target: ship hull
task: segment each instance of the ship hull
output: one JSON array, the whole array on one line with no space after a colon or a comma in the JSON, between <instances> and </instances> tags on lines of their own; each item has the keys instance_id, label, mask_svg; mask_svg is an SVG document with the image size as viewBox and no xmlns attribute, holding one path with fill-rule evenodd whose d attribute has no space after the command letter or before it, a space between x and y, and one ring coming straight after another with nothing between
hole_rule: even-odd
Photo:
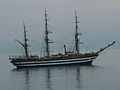
<instances>
[{"instance_id":1,"label":"ship hull","mask_svg":"<svg viewBox=\"0 0 120 90\"><path fill-rule=\"evenodd\" d=\"M34 60L27 62L29 61L25 62L26 61L22 62L18 61L20 62L12 62L12 61L10 62L18 68L27 67L37 67L50 66L56 66L69 65L79 65L77 64L82 65L91 65L93 61L96 57L92 57L90 58L80 58L74 59L60 60L45 60L47 61Z\"/></svg>"}]
</instances>

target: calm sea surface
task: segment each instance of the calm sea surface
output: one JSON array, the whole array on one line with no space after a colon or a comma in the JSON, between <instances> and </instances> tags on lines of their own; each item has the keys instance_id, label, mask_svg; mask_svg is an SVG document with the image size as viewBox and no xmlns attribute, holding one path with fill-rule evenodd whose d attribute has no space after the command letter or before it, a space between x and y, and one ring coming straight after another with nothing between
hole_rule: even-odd
<instances>
[{"instance_id":1,"label":"calm sea surface","mask_svg":"<svg viewBox=\"0 0 120 90\"><path fill-rule=\"evenodd\" d=\"M8 55L4 54L1 54L0 57L0 90L120 90L120 50L110 50L106 52L101 54L94 62L92 66L72 66L46 67L31 68L17 69L10 63L9 64Z\"/></svg>"}]
</instances>

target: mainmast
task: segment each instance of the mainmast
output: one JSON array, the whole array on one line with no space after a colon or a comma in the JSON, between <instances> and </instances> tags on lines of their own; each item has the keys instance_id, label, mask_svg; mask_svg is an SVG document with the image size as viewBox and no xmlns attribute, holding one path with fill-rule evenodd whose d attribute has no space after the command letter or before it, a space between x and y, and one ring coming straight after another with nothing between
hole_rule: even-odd
<instances>
[{"instance_id":1,"label":"mainmast","mask_svg":"<svg viewBox=\"0 0 120 90\"><path fill-rule=\"evenodd\" d=\"M75 22L76 26L75 33L75 54L78 55L80 54L79 46L79 42L78 35L80 35L78 32L78 19L76 11L75 12Z\"/></svg>"},{"instance_id":2,"label":"mainmast","mask_svg":"<svg viewBox=\"0 0 120 90\"><path fill-rule=\"evenodd\" d=\"M25 55L28 59L29 56L28 51L28 46L27 42L28 40L26 36L26 27L24 22L23 21L24 33L24 43Z\"/></svg>"},{"instance_id":3,"label":"mainmast","mask_svg":"<svg viewBox=\"0 0 120 90\"><path fill-rule=\"evenodd\" d=\"M45 8L45 42L46 46L45 50L46 48L47 57L51 56L50 55L49 42L48 33L49 35L48 28L48 21L47 17L48 13L47 15L46 10Z\"/></svg>"}]
</instances>

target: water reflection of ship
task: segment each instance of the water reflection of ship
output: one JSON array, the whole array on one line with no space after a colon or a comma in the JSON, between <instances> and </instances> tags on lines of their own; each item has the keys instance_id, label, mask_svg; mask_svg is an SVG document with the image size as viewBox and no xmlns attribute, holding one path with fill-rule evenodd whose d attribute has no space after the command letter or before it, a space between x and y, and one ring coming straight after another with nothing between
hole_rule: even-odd
<instances>
[{"instance_id":1,"label":"water reflection of ship","mask_svg":"<svg viewBox=\"0 0 120 90\"><path fill-rule=\"evenodd\" d=\"M24 90L30 90L31 86L30 88L30 77L29 72L30 74L29 70L26 70L25 73L25 81L26 89Z\"/></svg>"},{"instance_id":2,"label":"water reflection of ship","mask_svg":"<svg viewBox=\"0 0 120 90\"><path fill-rule=\"evenodd\" d=\"M72 51L67 51L66 45L64 45L64 53L52 54L51 56L50 52L50 48L49 43L51 43L49 37L49 33L50 33L52 32L48 31L48 20L46 10L45 11L45 40L44 38L45 42L45 49L46 55L42 57L31 55L29 55L28 50L28 46L29 46L27 42L28 41L26 33L26 28L25 23L23 23L24 29L24 43L23 43L18 40L15 40L24 48L25 52L25 55L23 56L10 56L9 58L11 61L10 62L17 67L24 67L41 66L51 66L56 65L56 66L60 65L64 65L79 64L87 64L91 65L94 59L96 59L102 51L103 51L114 44L115 44L115 41L113 41L113 43L107 45L106 47L102 48L99 50L95 52L81 53L79 48L79 44L81 43L79 39L79 35L81 35L81 33L79 33L78 28L78 17L76 11L75 14L75 36L74 34L75 40L75 46L74 44L75 49Z\"/></svg>"},{"instance_id":3,"label":"water reflection of ship","mask_svg":"<svg viewBox=\"0 0 120 90\"><path fill-rule=\"evenodd\" d=\"M21 87L25 90L31 90L31 82L30 71L32 70L26 69L13 69L12 72L14 72L16 76L16 73L21 73L21 72L23 73L18 75L23 75L23 83L25 86L26 87ZM14 76L14 75L13 74L13 76Z\"/></svg>"},{"instance_id":4,"label":"water reflection of ship","mask_svg":"<svg viewBox=\"0 0 120 90\"><path fill-rule=\"evenodd\" d=\"M77 72L76 77L77 84L77 88L81 88L80 83L80 67L77 67L76 72Z\"/></svg>"},{"instance_id":5,"label":"water reflection of ship","mask_svg":"<svg viewBox=\"0 0 120 90\"><path fill-rule=\"evenodd\" d=\"M51 77L51 72L49 68L47 70L46 77L46 81L48 90L52 90L52 86Z\"/></svg>"},{"instance_id":6,"label":"water reflection of ship","mask_svg":"<svg viewBox=\"0 0 120 90\"><path fill-rule=\"evenodd\" d=\"M42 72L38 69L40 68L31 68L19 69L15 68L17 69L13 69L12 72L15 72L16 75L16 72L19 73L23 72L21 73L23 74L18 74L24 77L22 78L24 82L22 82L25 86L22 88L25 90L31 90L32 87L33 89L33 80L32 76L35 76L35 73L39 75L39 73ZM45 88L49 89L47 90L52 90L52 86L51 77L51 69L49 68L44 68L44 76L45 82L43 83L46 83ZM38 84L42 83L40 80ZM40 77L41 79L41 74ZM38 78L37 80L39 80Z\"/></svg>"},{"instance_id":7,"label":"water reflection of ship","mask_svg":"<svg viewBox=\"0 0 120 90\"><path fill-rule=\"evenodd\" d=\"M90 71L91 73L91 69L93 73L94 72L96 68L96 66L92 66L94 65L90 66L67 66L52 68L54 67L38 68L18 69L14 69L13 71L18 73L22 73L18 75L24 76L22 78L24 82L21 82L25 85L22 87L26 90L30 90L35 87L37 88L35 89L40 89L45 90L43 89L50 90L51 90L59 88L65 88L63 89L68 88L68 89L71 88L76 88L80 89L84 87L84 83L83 80L85 77L84 78L83 73L86 74L83 72ZM37 78L36 76L37 74ZM16 73L15 74L16 76Z\"/></svg>"}]
</instances>

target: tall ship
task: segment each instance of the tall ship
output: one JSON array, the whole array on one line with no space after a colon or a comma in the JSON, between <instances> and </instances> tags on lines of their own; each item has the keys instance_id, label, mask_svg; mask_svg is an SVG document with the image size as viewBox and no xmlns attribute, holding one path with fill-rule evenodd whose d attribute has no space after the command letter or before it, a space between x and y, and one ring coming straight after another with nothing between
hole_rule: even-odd
<instances>
[{"instance_id":1,"label":"tall ship","mask_svg":"<svg viewBox=\"0 0 120 90\"><path fill-rule=\"evenodd\" d=\"M100 54L102 52L109 47L115 44L116 42L117 41L113 41L110 45L109 43L106 47L100 49L100 50L92 52L84 53L84 54L80 52L79 46L80 42L79 37L80 33L78 31L78 17L76 11L75 12L75 33L74 38L75 36L74 43L75 41L74 47L75 45L75 50L73 51L67 51L66 45L64 45L64 53L60 53L54 54L52 55L50 52L50 48L49 43L51 43L49 38L48 23L47 14L45 9L45 35L44 39L45 43L45 47L46 55L42 57L40 57L36 55L30 55L28 50L28 46L29 46L27 41L28 41L26 32L26 28L25 23L23 23L24 31L24 43L23 43L18 40L16 40L24 49L24 54L23 56L15 55L9 56L9 59L12 64L18 68L27 67L31 67L48 66L53 66L70 65L78 65L76 64L83 65L91 65L92 63Z\"/></svg>"}]
</instances>

